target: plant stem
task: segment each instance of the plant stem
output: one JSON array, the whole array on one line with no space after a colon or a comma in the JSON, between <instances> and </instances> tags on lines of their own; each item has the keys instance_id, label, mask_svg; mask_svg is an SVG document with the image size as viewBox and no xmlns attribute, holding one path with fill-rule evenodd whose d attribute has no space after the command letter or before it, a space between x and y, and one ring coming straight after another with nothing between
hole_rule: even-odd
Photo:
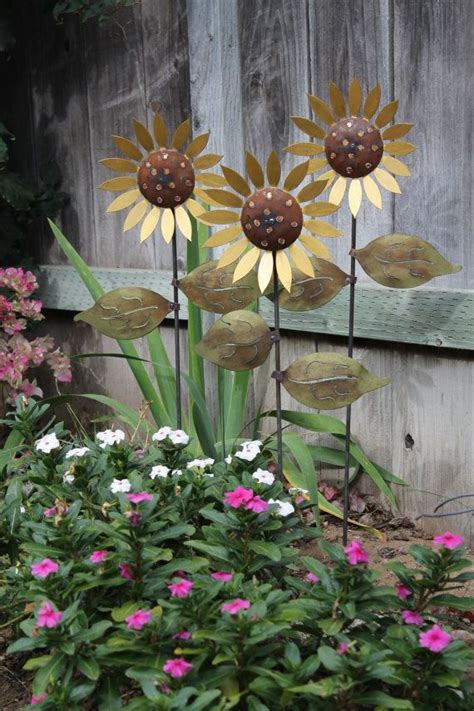
<instances>
[{"instance_id":1,"label":"plant stem","mask_svg":"<svg viewBox=\"0 0 474 711\"><path fill-rule=\"evenodd\" d=\"M173 280L172 282L173 290L174 326L175 367L176 377L176 414L177 428L181 430L182 424L181 386L180 342L179 311L178 266L177 249L176 222L175 220L172 241ZM174 208L173 215L175 216Z\"/></svg>"},{"instance_id":2,"label":"plant stem","mask_svg":"<svg viewBox=\"0 0 474 711\"><path fill-rule=\"evenodd\" d=\"M276 257L277 253L273 251L273 293L274 315L274 324L273 339L275 351L275 369L273 376L275 379L276 401L276 414L277 426L276 430L277 442L277 461L278 473L282 481L283 477L283 451L282 432L281 401L281 360L280 337L279 291L278 276Z\"/></svg>"}]
</instances>

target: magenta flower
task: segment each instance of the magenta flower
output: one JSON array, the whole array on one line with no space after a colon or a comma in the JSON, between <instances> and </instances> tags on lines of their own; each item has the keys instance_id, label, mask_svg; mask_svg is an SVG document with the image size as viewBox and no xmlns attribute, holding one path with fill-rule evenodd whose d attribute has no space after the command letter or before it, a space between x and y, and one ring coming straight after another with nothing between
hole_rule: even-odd
<instances>
[{"instance_id":1,"label":"magenta flower","mask_svg":"<svg viewBox=\"0 0 474 711\"><path fill-rule=\"evenodd\" d=\"M254 493L251 489L247 489L240 486L232 491L225 493L224 503L231 506L233 508L239 508L243 504L247 503L254 497Z\"/></svg>"},{"instance_id":2,"label":"magenta flower","mask_svg":"<svg viewBox=\"0 0 474 711\"><path fill-rule=\"evenodd\" d=\"M41 692L38 696L32 695L30 703L32 705L37 705L39 704L47 698L47 694L45 692Z\"/></svg>"},{"instance_id":3,"label":"magenta flower","mask_svg":"<svg viewBox=\"0 0 474 711\"><path fill-rule=\"evenodd\" d=\"M133 573L129 564L125 563L120 563L119 565L120 577L131 580L135 579L135 577Z\"/></svg>"},{"instance_id":4,"label":"magenta flower","mask_svg":"<svg viewBox=\"0 0 474 711\"><path fill-rule=\"evenodd\" d=\"M423 624L424 620L422 616L418 612L411 610L404 610L401 614L403 621L407 624L419 625Z\"/></svg>"},{"instance_id":5,"label":"magenta flower","mask_svg":"<svg viewBox=\"0 0 474 711\"><path fill-rule=\"evenodd\" d=\"M103 562L106 558L108 555L108 551L106 550L99 550L95 551L90 555L88 559L91 563L95 564L99 564Z\"/></svg>"},{"instance_id":6,"label":"magenta flower","mask_svg":"<svg viewBox=\"0 0 474 711\"><path fill-rule=\"evenodd\" d=\"M397 590L397 594L400 599L405 600L411 595L412 595L412 591L401 583L397 582L395 586L396 590Z\"/></svg>"},{"instance_id":7,"label":"magenta flower","mask_svg":"<svg viewBox=\"0 0 474 711\"><path fill-rule=\"evenodd\" d=\"M343 656L345 653L349 648L349 644L345 642L340 642L337 648L337 653L340 655L338 656Z\"/></svg>"},{"instance_id":8,"label":"magenta flower","mask_svg":"<svg viewBox=\"0 0 474 711\"><path fill-rule=\"evenodd\" d=\"M251 605L250 601L245 599L238 598L231 601L223 604L221 607L221 612L227 612L232 615L238 614L242 610L248 609Z\"/></svg>"},{"instance_id":9,"label":"magenta flower","mask_svg":"<svg viewBox=\"0 0 474 711\"><path fill-rule=\"evenodd\" d=\"M167 586L171 593L173 597L181 598L185 598L189 596L194 585L194 583L182 577L177 583L172 583Z\"/></svg>"},{"instance_id":10,"label":"magenta flower","mask_svg":"<svg viewBox=\"0 0 474 711\"><path fill-rule=\"evenodd\" d=\"M448 531L443 534L434 537L433 542L435 546L440 546L445 548L451 550L455 549L464 545L464 539L462 536L456 535Z\"/></svg>"},{"instance_id":11,"label":"magenta flower","mask_svg":"<svg viewBox=\"0 0 474 711\"><path fill-rule=\"evenodd\" d=\"M152 495L146 492L140 492L138 493L134 493L126 494L127 499L133 503L138 504L144 501L150 501L154 498L153 497Z\"/></svg>"},{"instance_id":12,"label":"magenta flower","mask_svg":"<svg viewBox=\"0 0 474 711\"><path fill-rule=\"evenodd\" d=\"M126 618L127 626L129 629L142 630L143 626L149 623L153 613L149 610L142 610L140 609L135 612Z\"/></svg>"},{"instance_id":13,"label":"magenta flower","mask_svg":"<svg viewBox=\"0 0 474 711\"><path fill-rule=\"evenodd\" d=\"M43 627L52 628L58 625L61 621L62 617L62 613L59 611L55 611L50 602L45 601L38 611L37 618L37 627Z\"/></svg>"},{"instance_id":14,"label":"magenta flower","mask_svg":"<svg viewBox=\"0 0 474 711\"><path fill-rule=\"evenodd\" d=\"M449 645L452 640L452 636L443 630L439 625L435 624L432 628L420 634L419 639L419 643L421 647L426 648L432 652L438 653L445 649Z\"/></svg>"},{"instance_id":15,"label":"magenta flower","mask_svg":"<svg viewBox=\"0 0 474 711\"><path fill-rule=\"evenodd\" d=\"M233 577L232 573L227 572L223 571L217 571L213 573L209 576L215 580L216 580L224 582L229 582L231 581Z\"/></svg>"},{"instance_id":16,"label":"magenta flower","mask_svg":"<svg viewBox=\"0 0 474 711\"><path fill-rule=\"evenodd\" d=\"M305 576L304 579L305 581L310 583L315 584L319 582L319 578L314 574L312 572L308 572Z\"/></svg>"},{"instance_id":17,"label":"magenta flower","mask_svg":"<svg viewBox=\"0 0 474 711\"><path fill-rule=\"evenodd\" d=\"M172 635L172 639L181 640L188 640L192 637L192 633L188 631L181 631Z\"/></svg>"},{"instance_id":18,"label":"magenta flower","mask_svg":"<svg viewBox=\"0 0 474 711\"><path fill-rule=\"evenodd\" d=\"M44 579L48 577L51 574L57 573L59 569L59 565L54 561L50 559L46 558L38 563L32 564L31 568L31 572L33 576Z\"/></svg>"},{"instance_id":19,"label":"magenta flower","mask_svg":"<svg viewBox=\"0 0 474 711\"><path fill-rule=\"evenodd\" d=\"M351 565L366 564L368 563L368 554L363 548L359 541L355 540L348 545L344 547L344 551L346 555L348 563Z\"/></svg>"},{"instance_id":20,"label":"magenta flower","mask_svg":"<svg viewBox=\"0 0 474 711\"><path fill-rule=\"evenodd\" d=\"M55 516L57 512L56 509L55 505L54 507L48 508L49 509L44 509L43 514L47 518Z\"/></svg>"},{"instance_id":21,"label":"magenta flower","mask_svg":"<svg viewBox=\"0 0 474 711\"><path fill-rule=\"evenodd\" d=\"M134 512L127 512L130 514L128 517L131 526L133 527L137 527L140 523L142 519L142 517L140 513L136 511L132 511Z\"/></svg>"},{"instance_id":22,"label":"magenta flower","mask_svg":"<svg viewBox=\"0 0 474 711\"><path fill-rule=\"evenodd\" d=\"M267 510L269 506L269 504L259 496L255 496L245 504L245 510L251 510L255 513L261 513Z\"/></svg>"},{"instance_id":23,"label":"magenta flower","mask_svg":"<svg viewBox=\"0 0 474 711\"><path fill-rule=\"evenodd\" d=\"M184 676L189 672L192 667L192 664L187 662L184 658L179 657L174 659L168 659L165 663L163 667L163 671L169 675L174 678L180 678Z\"/></svg>"}]
</instances>

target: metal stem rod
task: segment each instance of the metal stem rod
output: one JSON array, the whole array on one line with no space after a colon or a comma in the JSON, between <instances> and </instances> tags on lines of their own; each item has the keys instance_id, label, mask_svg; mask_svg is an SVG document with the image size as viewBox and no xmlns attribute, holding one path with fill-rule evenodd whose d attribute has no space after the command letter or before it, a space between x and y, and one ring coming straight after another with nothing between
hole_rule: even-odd
<instances>
[{"instance_id":1,"label":"metal stem rod","mask_svg":"<svg viewBox=\"0 0 474 711\"><path fill-rule=\"evenodd\" d=\"M181 430L182 424L181 386L181 371L180 348L179 306L178 270L177 244L176 233L176 222L172 238L173 284L174 329L175 370L176 384L176 416L177 428Z\"/></svg>"},{"instance_id":2,"label":"metal stem rod","mask_svg":"<svg viewBox=\"0 0 474 711\"><path fill-rule=\"evenodd\" d=\"M275 370L274 374L275 379L276 401L276 414L277 426L276 430L277 438L277 463L279 476L283 479L283 453L281 405L281 369L280 324L279 295L278 273L276 259L277 252L273 252L273 293L274 315L274 329L273 336L275 352Z\"/></svg>"},{"instance_id":3,"label":"metal stem rod","mask_svg":"<svg viewBox=\"0 0 474 711\"><path fill-rule=\"evenodd\" d=\"M347 545L348 540L349 491L350 477L349 478L350 462L351 419L351 405L347 405L346 411L345 450L344 487L343 518L343 545ZM355 300L355 287L356 281L355 277L356 267L356 261L352 251L356 249L356 218L352 215L351 236L351 265L350 270L351 280L350 284L349 317L348 349L347 351L348 357L352 358L353 354L354 328Z\"/></svg>"}]
</instances>

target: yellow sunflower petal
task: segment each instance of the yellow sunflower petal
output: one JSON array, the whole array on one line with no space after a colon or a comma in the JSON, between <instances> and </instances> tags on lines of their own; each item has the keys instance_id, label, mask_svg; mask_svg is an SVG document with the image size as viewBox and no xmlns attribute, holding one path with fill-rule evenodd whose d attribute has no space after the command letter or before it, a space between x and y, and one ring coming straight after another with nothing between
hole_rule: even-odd
<instances>
[{"instance_id":1,"label":"yellow sunflower petal","mask_svg":"<svg viewBox=\"0 0 474 711\"><path fill-rule=\"evenodd\" d=\"M135 144L131 140L113 134L112 138L115 144L120 151L129 157L134 159L138 161L142 160L143 156L141 152Z\"/></svg>"},{"instance_id":2,"label":"yellow sunflower petal","mask_svg":"<svg viewBox=\"0 0 474 711\"><path fill-rule=\"evenodd\" d=\"M226 185L226 182L223 176L217 174L211 173L199 173L201 174L196 174L195 179L197 183L202 183L202 184L214 187L222 187Z\"/></svg>"},{"instance_id":3,"label":"yellow sunflower petal","mask_svg":"<svg viewBox=\"0 0 474 711\"><path fill-rule=\"evenodd\" d=\"M305 252L295 244L291 244L289 248L289 252L292 259L297 268L302 272L310 277L314 277L314 268L309 258Z\"/></svg>"},{"instance_id":4,"label":"yellow sunflower petal","mask_svg":"<svg viewBox=\"0 0 474 711\"><path fill-rule=\"evenodd\" d=\"M302 142L288 145L284 150L288 153L299 156L310 156L317 155L323 153L325 149L323 145L310 142Z\"/></svg>"},{"instance_id":5,"label":"yellow sunflower petal","mask_svg":"<svg viewBox=\"0 0 474 711\"><path fill-rule=\"evenodd\" d=\"M323 158L313 158L308 161L308 175L316 172L327 165L328 165L327 158L325 157Z\"/></svg>"},{"instance_id":6,"label":"yellow sunflower petal","mask_svg":"<svg viewBox=\"0 0 474 711\"><path fill-rule=\"evenodd\" d=\"M207 210L200 204L192 198L188 198L185 203L188 210L195 218L200 220L201 216L207 214Z\"/></svg>"},{"instance_id":7,"label":"yellow sunflower petal","mask_svg":"<svg viewBox=\"0 0 474 711\"><path fill-rule=\"evenodd\" d=\"M329 84L329 94L332 107L336 116L343 119L346 115L345 103L343 95L340 89L332 80Z\"/></svg>"},{"instance_id":8,"label":"yellow sunflower petal","mask_svg":"<svg viewBox=\"0 0 474 711\"><path fill-rule=\"evenodd\" d=\"M389 127L382 133L382 137L386 140L391 140L400 138L407 134L411 129L414 125L411 123L399 123L393 125Z\"/></svg>"},{"instance_id":9,"label":"yellow sunflower petal","mask_svg":"<svg viewBox=\"0 0 474 711\"><path fill-rule=\"evenodd\" d=\"M172 209L166 208L163 212L161 223L161 232L164 240L169 244L172 240L175 229L175 217Z\"/></svg>"},{"instance_id":10,"label":"yellow sunflower petal","mask_svg":"<svg viewBox=\"0 0 474 711\"><path fill-rule=\"evenodd\" d=\"M297 195L297 199L302 202L305 202L313 199L323 192L327 185L327 180L316 180L303 187Z\"/></svg>"},{"instance_id":11,"label":"yellow sunflower petal","mask_svg":"<svg viewBox=\"0 0 474 711\"><path fill-rule=\"evenodd\" d=\"M328 199L331 204L340 205L344 196L346 188L347 179L342 176L340 176L336 181L331 189Z\"/></svg>"},{"instance_id":12,"label":"yellow sunflower petal","mask_svg":"<svg viewBox=\"0 0 474 711\"><path fill-rule=\"evenodd\" d=\"M416 150L416 146L408 142L404 141L395 141L390 143L386 143L384 146L384 151L387 153L397 155L406 155Z\"/></svg>"},{"instance_id":13,"label":"yellow sunflower petal","mask_svg":"<svg viewBox=\"0 0 474 711\"><path fill-rule=\"evenodd\" d=\"M223 189L208 188L205 192L212 199L220 205L223 205L229 207L243 207L243 201L240 196Z\"/></svg>"},{"instance_id":14,"label":"yellow sunflower petal","mask_svg":"<svg viewBox=\"0 0 474 711\"><path fill-rule=\"evenodd\" d=\"M229 186L233 188L237 192L241 194L242 196L247 197L252 193L251 189L244 177L241 174L234 170L225 166L221 166L222 171L224 175L225 180Z\"/></svg>"},{"instance_id":15,"label":"yellow sunflower petal","mask_svg":"<svg viewBox=\"0 0 474 711\"><path fill-rule=\"evenodd\" d=\"M370 119L374 114L377 110L380 102L381 92L381 88L379 84L377 84L370 90L368 94L365 102L363 111L363 115L366 119Z\"/></svg>"},{"instance_id":16,"label":"yellow sunflower petal","mask_svg":"<svg viewBox=\"0 0 474 711\"><path fill-rule=\"evenodd\" d=\"M153 130L156 142L161 149L167 147L168 137L168 131L166 125L162 116L158 113L155 113L153 121Z\"/></svg>"},{"instance_id":17,"label":"yellow sunflower petal","mask_svg":"<svg viewBox=\"0 0 474 711\"><path fill-rule=\"evenodd\" d=\"M383 155L382 162L388 170L396 175L408 177L411 175L411 171L409 169L407 165L400 160L388 155Z\"/></svg>"},{"instance_id":18,"label":"yellow sunflower petal","mask_svg":"<svg viewBox=\"0 0 474 711\"><path fill-rule=\"evenodd\" d=\"M130 206L141 194L138 189L134 189L126 192L114 199L105 212L109 213L122 210Z\"/></svg>"},{"instance_id":19,"label":"yellow sunflower petal","mask_svg":"<svg viewBox=\"0 0 474 711\"><path fill-rule=\"evenodd\" d=\"M205 170L213 167L222 159L222 155L216 154L205 154L198 157L193 161L193 165L196 170L204 169Z\"/></svg>"},{"instance_id":20,"label":"yellow sunflower petal","mask_svg":"<svg viewBox=\"0 0 474 711\"><path fill-rule=\"evenodd\" d=\"M308 135L312 137L324 140L326 136L326 132L319 126L313 121L304 117L298 116L291 116L291 120L295 123L295 125Z\"/></svg>"},{"instance_id":21,"label":"yellow sunflower petal","mask_svg":"<svg viewBox=\"0 0 474 711\"><path fill-rule=\"evenodd\" d=\"M226 244L231 241L241 233L242 229L240 225L225 228L216 232L205 242L203 246L207 248L217 247Z\"/></svg>"},{"instance_id":22,"label":"yellow sunflower petal","mask_svg":"<svg viewBox=\"0 0 474 711\"><path fill-rule=\"evenodd\" d=\"M349 207L353 217L357 217L358 212L360 208L362 197L362 187L359 179L355 179L350 182L348 197Z\"/></svg>"},{"instance_id":23,"label":"yellow sunflower petal","mask_svg":"<svg viewBox=\"0 0 474 711\"><path fill-rule=\"evenodd\" d=\"M246 166L247 172L252 182L257 189L260 189L264 187L264 176L262 168L258 160L250 152L246 152Z\"/></svg>"},{"instance_id":24,"label":"yellow sunflower petal","mask_svg":"<svg viewBox=\"0 0 474 711\"><path fill-rule=\"evenodd\" d=\"M123 227L123 231L124 233L129 230L136 226L144 216L146 212L149 205L148 201L144 200L138 203L131 209L126 218Z\"/></svg>"},{"instance_id":25,"label":"yellow sunflower petal","mask_svg":"<svg viewBox=\"0 0 474 711\"><path fill-rule=\"evenodd\" d=\"M240 216L236 213L229 210L216 210L212 211L208 211L205 215L200 214L199 216L200 220L206 224L213 225L217 225L222 224L222 225L234 223L240 221Z\"/></svg>"},{"instance_id":26,"label":"yellow sunflower petal","mask_svg":"<svg viewBox=\"0 0 474 711\"><path fill-rule=\"evenodd\" d=\"M155 229L158 223L160 216L160 209L157 207L152 207L151 211L148 214L143 221L140 233L140 243L141 243L148 239Z\"/></svg>"},{"instance_id":27,"label":"yellow sunflower petal","mask_svg":"<svg viewBox=\"0 0 474 711\"><path fill-rule=\"evenodd\" d=\"M304 225L309 231L321 236L328 237L337 237L342 235L341 231L332 225L322 220L305 220Z\"/></svg>"},{"instance_id":28,"label":"yellow sunflower petal","mask_svg":"<svg viewBox=\"0 0 474 711\"><path fill-rule=\"evenodd\" d=\"M339 209L339 205L329 202L317 202L305 206L302 211L306 215L314 217L315 216L325 216L333 213Z\"/></svg>"},{"instance_id":29,"label":"yellow sunflower petal","mask_svg":"<svg viewBox=\"0 0 474 711\"><path fill-rule=\"evenodd\" d=\"M181 233L187 240L192 241L192 224L188 213L184 207L180 205L175 208L175 217L177 226Z\"/></svg>"},{"instance_id":30,"label":"yellow sunflower petal","mask_svg":"<svg viewBox=\"0 0 474 711\"><path fill-rule=\"evenodd\" d=\"M239 280L248 274L252 270L256 263L258 259L261 249L254 247L241 258L235 269L233 276L233 283Z\"/></svg>"},{"instance_id":31,"label":"yellow sunflower petal","mask_svg":"<svg viewBox=\"0 0 474 711\"><path fill-rule=\"evenodd\" d=\"M261 293L264 293L272 277L273 269L273 252L265 250L260 250L262 254L258 270L258 282Z\"/></svg>"},{"instance_id":32,"label":"yellow sunflower petal","mask_svg":"<svg viewBox=\"0 0 474 711\"><path fill-rule=\"evenodd\" d=\"M266 166L266 172L268 181L270 185L276 187L280 181L281 173L281 164L277 154L275 150L272 150L268 158Z\"/></svg>"},{"instance_id":33,"label":"yellow sunflower petal","mask_svg":"<svg viewBox=\"0 0 474 711\"><path fill-rule=\"evenodd\" d=\"M221 257L217 265L217 268L221 268L226 266L232 263L239 258L241 254L245 251L249 243L248 239L245 237L236 242L227 249Z\"/></svg>"},{"instance_id":34,"label":"yellow sunflower petal","mask_svg":"<svg viewBox=\"0 0 474 711\"><path fill-rule=\"evenodd\" d=\"M382 208L382 196L380 191L375 181L371 177L367 175L362 179L365 192L370 202L375 206L380 209Z\"/></svg>"},{"instance_id":35,"label":"yellow sunflower petal","mask_svg":"<svg viewBox=\"0 0 474 711\"><path fill-rule=\"evenodd\" d=\"M358 113L361 106L362 100L362 93L361 89L360 84L357 78L354 78L350 86L348 93L348 99L349 109L352 116L356 116Z\"/></svg>"},{"instance_id":36,"label":"yellow sunflower petal","mask_svg":"<svg viewBox=\"0 0 474 711\"><path fill-rule=\"evenodd\" d=\"M395 178L388 172L380 168L375 168L374 174L380 184L387 190L391 192L400 194L401 190L399 185Z\"/></svg>"},{"instance_id":37,"label":"yellow sunflower petal","mask_svg":"<svg viewBox=\"0 0 474 711\"><path fill-rule=\"evenodd\" d=\"M286 254L284 250L279 250L276 254L276 267L278 276L285 289L289 292L291 291L292 279L292 271L290 263Z\"/></svg>"},{"instance_id":38,"label":"yellow sunflower petal","mask_svg":"<svg viewBox=\"0 0 474 711\"><path fill-rule=\"evenodd\" d=\"M98 187L103 190L110 191L118 191L130 189L136 187L137 181L135 177L123 176L107 180L100 184Z\"/></svg>"},{"instance_id":39,"label":"yellow sunflower petal","mask_svg":"<svg viewBox=\"0 0 474 711\"><path fill-rule=\"evenodd\" d=\"M323 101L318 97L308 94L308 98L312 109L315 114L323 121L329 125L335 122L335 118L331 110L324 101Z\"/></svg>"},{"instance_id":40,"label":"yellow sunflower petal","mask_svg":"<svg viewBox=\"0 0 474 711\"><path fill-rule=\"evenodd\" d=\"M383 127L391 121L394 117L398 108L398 99L389 103L383 107L377 116L375 120L375 125L379 128Z\"/></svg>"},{"instance_id":41,"label":"yellow sunflower petal","mask_svg":"<svg viewBox=\"0 0 474 711\"><path fill-rule=\"evenodd\" d=\"M301 163L291 170L288 174L284 182L284 189L288 191L294 190L300 183L304 180L308 173L309 161L304 161L306 162Z\"/></svg>"},{"instance_id":42,"label":"yellow sunflower petal","mask_svg":"<svg viewBox=\"0 0 474 711\"><path fill-rule=\"evenodd\" d=\"M322 174L318 176L318 180L325 180L326 182L326 189L330 186L337 176L337 174L331 167L331 169Z\"/></svg>"},{"instance_id":43,"label":"yellow sunflower petal","mask_svg":"<svg viewBox=\"0 0 474 711\"><path fill-rule=\"evenodd\" d=\"M173 135L172 142L172 147L177 150L181 149L188 137L191 129L191 124L190 119L185 119L176 129Z\"/></svg>"},{"instance_id":44,"label":"yellow sunflower petal","mask_svg":"<svg viewBox=\"0 0 474 711\"><path fill-rule=\"evenodd\" d=\"M108 168L117 172L134 173L137 171L137 165L131 161L125 159L119 158L108 158L98 161L103 165Z\"/></svg>"},{"instance_id":45,"label":"yellow sunflower petal","mask_svg":"<svg viewBox=\"0 0 474 711\"><path fill-rule=\"evenodd\" d=\"M331 260L332 258L331 252L329 250L321 241L310 235L305 233L302 233L299 238L299 241L314 255L327 260Z\"/></svg>"},{"instance_id":46,"label":"yellow sunflower petal","mask_svg":"<svg viewBox=\"0 0 474 711\"><path fill-rule=\"evenodd\" d=\"M209 196L207 189L205 190L196 186L193 191L195 197L196 197L207 205L217 207L221 207L221 203Z\"/></svg>"},{"instance_id":47,"label":"yellow sunflower petal","mask_svg":"<svg viewBox=\"0 0 474 711\"><path fill-rule=\"evenodd\" d=\"M199 135L190 142L185 152L189 158L194 158L199 154L205 149L207 145L209 140L210 132Z\"/></svg>"},{"instance_id":48,"label":"yellow sunflower petal","mask_svg":"<svg viewBox=\"0 0 474 711\"><path fill-rule=\"evenodd\" d=\"M133 125L136 137L141 146L148 152L152 151L154 148L154 142L152 136L144 125L135 119L133 119Z\"/></svg>"}]
</instances>

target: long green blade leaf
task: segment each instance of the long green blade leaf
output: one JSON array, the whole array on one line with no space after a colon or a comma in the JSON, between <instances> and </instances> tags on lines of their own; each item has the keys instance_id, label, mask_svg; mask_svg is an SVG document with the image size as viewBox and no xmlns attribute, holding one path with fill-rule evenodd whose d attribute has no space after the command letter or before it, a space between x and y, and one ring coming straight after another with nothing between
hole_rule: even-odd
<instances>
[{"instance_id":1,"label":"long green blade leaf","mask_svg":"<svg viewBox=\"0 0 474 711\"><path fill-rule=\"evenodd\" d=\"M301 437L295 433L283 433L283 442L290 451L294 458L302 475L302 478L305 483L303 487L308 490L312 501L316 503L312 509L318 529L320 526L319 513L319 509L317 505L318 499L318 487L317 476L312 455L308 447Z\"/></svg>"},{"instance_id":2,"label":"long green blade leaf","mask_svg":"<svg viewBox=\"0 0 474 711\"><path fill-rule=\"evenodd\" d=\"M163 403L168 415L169 421L175 425L176 423L176 379L174 370L172 368L166 349L165 349L159 329L155 329L147 335L148 348L153 366L156 382L158 386ZM165 374L158 364L162 364L166 370Z\"/></svg>"}]
</instances>

